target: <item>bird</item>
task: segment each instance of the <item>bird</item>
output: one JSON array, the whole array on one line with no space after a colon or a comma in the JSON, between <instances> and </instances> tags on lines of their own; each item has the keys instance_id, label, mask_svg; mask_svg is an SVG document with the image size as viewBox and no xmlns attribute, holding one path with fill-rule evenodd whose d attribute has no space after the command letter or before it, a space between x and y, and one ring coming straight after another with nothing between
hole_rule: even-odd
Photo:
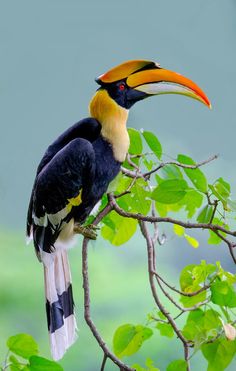
<instances>
[{"instance_id":1,"label":"bird","mask_svg":"<svg viewBox=\"0 0 236 371\"><path fill-rule=\"evenodd\" d=\"M106 192L110 183L118 174L127 154L130 143L126 125L130 108L137 102L155 95L174 93L184 95L195 99L211 108L211 103L206 95L197 84L180 74L161 67L159 63L147 60L130 60L116 66L101 75L95 80L99 86L89 104L89 116L76 123L59 136L47 149L37 168L29 204L27 218L27 238L33 241L38 260L43 263L47 322L50 342L51 353L54 360L60 360L66 351L75 341L77 337L77 327L75 318L71 276L68 258L68 250L73 244L75 232L85 233L87 228L82 226L92 210Z\"/></svg>"}]
</instances>

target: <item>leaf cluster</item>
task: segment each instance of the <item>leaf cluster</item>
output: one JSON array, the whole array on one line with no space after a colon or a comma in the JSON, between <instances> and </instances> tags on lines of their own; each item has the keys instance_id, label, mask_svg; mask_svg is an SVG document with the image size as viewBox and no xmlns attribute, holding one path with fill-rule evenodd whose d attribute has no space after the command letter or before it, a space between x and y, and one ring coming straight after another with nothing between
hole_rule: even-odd
<instances>
[{"instance_id":1,"label":"leaf cluster","mask_svg":"<svg viewBox=\"0 0 236 371\"><path fill-rule=\"evenodd\" d=\"M1 371L4 371L8 369L12 371L63 371L63 368L59 364L55 362L42 357L38 355L39 351L38 349L38 345L32 336L28 334L21 333L10 337L7 341L7 346L8 350L6 358L3 365L0 368Z\"/></svg>"},{"instance_id":2,"label":"leaf cluster","mask_svg":"<svg viewBox=\"0 0 236 371\"><path fill-rule=\"evenodd\" d=\"M210 183L200 167L211 160L198 164L190 157L183 154L178 154L175 159L164 160L163 150L160 142L156 136L151 132L129 129L130 140L131 144L128 155L121 173L109 189L122 213L115 208L103 218L101 231L103 238L108 240L114 245L118 246L128 241L135 233L140 223L140 217L152 216L160 221L173 223L173 233L194 248L198 248L200 242L186 230L192 228L206 229L209 233L208 244L219 244L224 240L232 250L233 243L228 239L228 233L235 219L236 203L232 197L231 188L228 182L221 177ZM223 371L232 361L236 352L236 336L234 307L236 307L236 295L235 288L236 276L224 270L219 262L210 265L203 261L199 264L191 264L185 267L180 274L179 281L179 290L164 281L160 276L156 275L156 284L169 301L170 309L170 317L164 314L168 312L161 303L155 313L149 313L146 324L125 323L116 329L113 339L113 351L118 358L129 357L137 352L155 336L160 340L163 336L171 339L178 338L180 333L186 354L190 348L193 357L197 351L202 353L208 363L208 370ZM185 359L174 359L167 367L167 371L189 370L189 356L185 355ZM158 371L154 361L148 358L144 367L135 363L132 367L140 371ZM104 195L100 210L110 201ZM154 223L154 229L160 237L159 228L160 224ZM154 234L152 241L153 245L157 242L162 243ZM181 316L182 322L181 329L176 322ZM172 219L176 213L181 219ZM236 234L231 232L230 237ZM175 314L177 309L179 313Z\"/></svg>"},{"instance_id":3,"label":"leaf cluster","mask_svg":"<svg viewBox=\"0 0 236 371\"><path fill-rule=\"evenodd\" d=\"M221 177L214 182L209 182L201 167L189 156L182 154L178 154L175 159L165 161L161 143L152 132L129 129L130 141L129 158L124 162L123 172L115 180L108 191L113 192L117 199L117 203L125 212L141 214L145 216L150 214L154 210L157 215L164 218L178 213L183 221L192 220L193 222L217 225L230 230L230 222L235 219L236 203L232 198L230 184ZM137 220L129 218L122 220L121 216L113 211L103 219L102 236L116 246L121 245L129 240L135 234L138 224ZM199 245L198 241L183 230L175 228L174 232L179 236L185 238L186 242L196 249ZM219 244L223 240L215 231L209 228L208 231L209 235L208 244ZM103 205L107 202L106 196L104 196ZM221 237L226 237L223 232Z\"/></svg>"},{"instance_id":4,"label":"leaf cluster","mask_svg":"<svg viewBox=\"0 0 236 371\"><path fill-rule=\"evenodd\" d=\"M193 357L196 352L200 351L208 362L208 371L221 371L225 369L233 359L236 353L236 341L235 316L231 309L236 308L236 293L234 287L236 280L236 275L231 274L223 270L220 263L212 264L207 264L205 260L198 265L191 264L185 267L181 272L179 279L181 291L183 294L179 294L179 299L186 311L183 318L185 321L181 331L193 350ZM175 334L173 328L161 311L154 311L148 314L145 326L138 324L125 324L120 326L115 332L113 339L113 349L115 354L120 358L130 356L139 351L143 344L152 337L156 336L157 340L164 336L170 339L174 338ZM167 370L186 370L186 360L173 360L167 367ZM145 367L135 364L136 370L158 370L151 361ZM200 304L207 299L208 297L208 303L189 311L188 308ZM207 288L198 294L191 296L185 296L184 294L189 294L194 293L200 290L205 287Z\"/></svg>"}]
</instances>

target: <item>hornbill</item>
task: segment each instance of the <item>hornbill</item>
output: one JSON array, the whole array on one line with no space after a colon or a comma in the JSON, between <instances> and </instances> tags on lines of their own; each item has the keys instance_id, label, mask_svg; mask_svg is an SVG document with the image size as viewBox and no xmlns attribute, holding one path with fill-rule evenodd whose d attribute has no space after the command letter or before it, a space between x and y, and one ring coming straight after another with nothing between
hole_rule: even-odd
<instances>
[{"instance_id":1,"label":"hornbill","mask_svg":"<svg viewBox=\"0 0 236 371\"><path fill-rule=\"evenodd\" d=\"M76 340L76 325L69 264L66 251L71 244L76 229L83 231L83 224L93 208L107 190L109 184L119 172L122 163L125 159L129 146L129 138L126 126L129 110L135 103L153 95L172 93L181 94L194 98L210 107L210 102L202 90L193 82L180 74L161 68L159 64L148 60L132 60L119 65L98 77L96 81L100 86L91 100L89 108L90 116L73 125L57 138L48 148L38 166L29 205L27 221L27 236L33 240L38 259L43 263L45 288L47 318L52 357L56 360L62 358L67 348Z\"/></svg>"}]
</instances>

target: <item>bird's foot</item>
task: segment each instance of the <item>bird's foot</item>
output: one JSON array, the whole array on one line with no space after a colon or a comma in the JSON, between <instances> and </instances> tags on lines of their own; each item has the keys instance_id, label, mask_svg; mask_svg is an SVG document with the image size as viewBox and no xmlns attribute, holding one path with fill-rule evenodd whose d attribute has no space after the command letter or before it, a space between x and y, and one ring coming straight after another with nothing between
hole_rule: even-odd
<instances>
[{"instance_id":1,"label":"bird's foot","mask_svg":"<svg viewBox=\"0 0 236 371\"><path fill-rule=\"evenodd\" d=\"M74 233L78 234L82 234L85 238L90 238L88 239L96 240L97 236L97 232L96 231L100 228L92 224L86 226L78 224L75 224L74 229Z\"/></svg>"}]
</instances>

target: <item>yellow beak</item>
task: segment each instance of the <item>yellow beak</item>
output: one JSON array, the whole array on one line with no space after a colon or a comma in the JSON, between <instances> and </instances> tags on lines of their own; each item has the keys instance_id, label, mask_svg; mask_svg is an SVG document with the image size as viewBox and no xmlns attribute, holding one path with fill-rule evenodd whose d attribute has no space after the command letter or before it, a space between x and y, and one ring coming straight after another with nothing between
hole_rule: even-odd
<instances>
[{"instance_id":1,"label":"yellow beak","mask_svg":"<svg viewBox=\"0 0 236 371\"><path fill-rule=\"evenodd\" d=\"M144 93L148 95L169 94L173 93L185 95L200 101L210 108L211 108L211 104L208 98L205 93L201 90L199 86L189 79L175 72L168 70L160 68L154 69L149 69L134 73L128 76L126 82L129 87L136 90Z\"/></svg>"}]
</instances>

